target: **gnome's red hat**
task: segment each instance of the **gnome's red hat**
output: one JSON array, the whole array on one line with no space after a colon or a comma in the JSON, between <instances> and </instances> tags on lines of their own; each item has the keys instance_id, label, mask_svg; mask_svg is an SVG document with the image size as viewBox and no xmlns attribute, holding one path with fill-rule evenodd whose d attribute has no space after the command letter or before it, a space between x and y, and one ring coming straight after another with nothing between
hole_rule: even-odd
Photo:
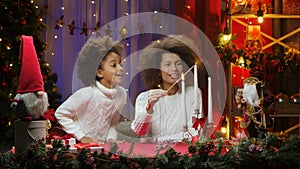
<instances>
[{"instance_id":1,"label":"gnome's red hat","mask_svg":"<svg viewBox=\"0 0 300 169\"><path fill-rule=\"evenodd\" d=\"M32 36L28 36L22 35L22 37L20 47L20 54L19 56L22 61L21 71L19 79L18 88L17 93L21 94L31 92L44 91L44 84L38 59L34 45Z\"/></svg>"}]
</instances>

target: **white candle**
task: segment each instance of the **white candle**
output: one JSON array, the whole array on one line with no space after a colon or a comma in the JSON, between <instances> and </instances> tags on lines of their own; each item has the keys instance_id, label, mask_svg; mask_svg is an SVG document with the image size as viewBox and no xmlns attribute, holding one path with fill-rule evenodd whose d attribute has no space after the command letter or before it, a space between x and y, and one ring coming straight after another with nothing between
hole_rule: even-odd
<instances>
[{"instance_id":1,"label":"white candle","mask_svg":"<svg viewBox=\"0 0 300 169\"><path fill-rule=\"evenodd\" d=\"M195 105L194 109L195 111L197 110L199 111L198 96L198 81L197 68L197 64L195 64L194 67L194 104L195 102L194 107Z\"/></svg>"},{"instance_id":2,"label":"white candle","mask_svg":"<svg viewBox=\"0 0 300 169\"><path fill-rule=\"evenodd\" d=\"M212 108L212 95L211 91L212 93L211 84L211 77L208 77L208 123L211 124L213 123L213 119Z\"/></svg>"},{"instance_id":3,"label":"white candle","mask_svg":"<svg viewBox=\"0 0 300 169\"><path fill-rule=\"evenodd\" d=\"M182 93L181 97L182 95L181 99L182 105L182 111L184 114L184 118L183 116L184 120L184 129L186 129L187 125L187 117L186 108L185 93L185 78L183 73L182 72L181 79Z\"/></svg>"}]
</instances>

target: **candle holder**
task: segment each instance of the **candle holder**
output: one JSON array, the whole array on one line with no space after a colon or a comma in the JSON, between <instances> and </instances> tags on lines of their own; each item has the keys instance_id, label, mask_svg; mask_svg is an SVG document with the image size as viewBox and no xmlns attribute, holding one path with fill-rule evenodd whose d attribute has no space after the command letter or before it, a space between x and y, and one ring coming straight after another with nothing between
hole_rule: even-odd
<instances>
[{"instance_id":1,"label":"candle holder","mask_svg":"<svg viewBox=\"0 0 300 169\"><path fill-rule=\"evenodd\" d=\"M191 140L193 136L188 129L187 125L186 127L185 125L183 128L184 132L183 133L183 138L187 140Z\"/></svg>"},{"instance_id":2,"label":"candle holder","mask_svg":"<svg viewBox=\"0 0 300 169\"><path fill-rule=\"evenodd\" d=\"M214 128L215 126L213 122L207 124L207 128Z\"/></svg>"}]
</instances>

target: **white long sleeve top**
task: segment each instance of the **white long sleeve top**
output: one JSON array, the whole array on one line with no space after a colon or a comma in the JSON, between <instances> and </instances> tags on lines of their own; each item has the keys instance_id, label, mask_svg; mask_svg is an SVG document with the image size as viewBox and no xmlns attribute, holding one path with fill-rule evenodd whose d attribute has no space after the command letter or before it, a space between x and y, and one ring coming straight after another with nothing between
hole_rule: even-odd
<instances>
[{"instance_id":1,"label":"white long sleeve top","mask_svg":"<svg viewBox=\"0 0 300 169\"><path fill-rule=\"evenodd\" d=\"M91 86L83 88L77 91L66 100L63 104L59 106L55 113L55 117L56 117L59 123L67 133L72 134L79 140L84 136L89 137L95 141L98 142L106 141L108 139L117 139L117 134L116 127L122 110L126 102L127 94L124 88L120 86L116 86L112 89L107 88L97 81L95 86Z\"/></svg>"},{"instance_id":2,"label":"white long sleeve top","mask_svg":"<svg viewBox=\"0 0 300 169\"><path fill-rule=\"evenodd\" d=\"M146 111L146 106L148 103L148 98L149 90L140 94L137 98L135 106L135 118L131 125L132 130L137 133L141 130L141 126L148 123L150 124L150 130L153 138L154 136L159 140L157 141L170 140L168 139L180 141L184 138L184 132L183 128L185 124L184 120L184 116L185 116L181 100L181 92L178 91L175 95L171 95L160 98L158 102L154 105L152 114L148 114ZM192 128L192 117L196 116L194 108L194 94L193 87L187 87L186 90L185 101L186 99L186 108L187 118L188 132L189 130L193 137L197 134L196 130ZM195 104L198 104L200 113L202 113L202 96L200 88L198 91L198 102Z\"/></svg>"}]
</instances>

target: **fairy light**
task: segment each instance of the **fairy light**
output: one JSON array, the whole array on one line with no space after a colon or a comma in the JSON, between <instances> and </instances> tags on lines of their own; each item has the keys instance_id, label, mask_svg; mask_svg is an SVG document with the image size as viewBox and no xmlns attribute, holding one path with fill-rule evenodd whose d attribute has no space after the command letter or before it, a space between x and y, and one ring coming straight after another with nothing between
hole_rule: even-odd
<instances>
[{"instance_id":1,"label":"fairy light","mask_svg":"<svg viewBox=\"0 0 300 169\"><path fill-rule=\"evenodd\" d=\"M95 4L95 1L91 1L92 4Z\"/></svg>"},{"instance_id":2,"label":"fairy light","mask_svg":"<svg viewBox=\"0 0 300 169\"><path fill-rule=\"evenodd\" d=\"M61 8L61 10L64 10L65 9L63 5Z\"/></svg>"},{"instance_id":3,"label":"fairy light","mask_svg":"<svg viewBox=\"0 0 300 169\"><path fill-rule=\"evenodd\" d=\"M0 38L0 42L2 42L2 38Z\"/></svg>"},{"instance_id":4,"label":"fairy light","mask_svg":"<svg viewBox=\"0 0 300 169\"><path fill-rule=\"evenodd\" d=\"M53 37L56 39L59 37L56 35Z\"/></svg>"},{"instance_id":5,"label":"fairy light","mask_svg":"<svg viewBox=\"0 0 300 169\"><path fill-rule=\"evenodd\" d=\"M258 16L257 20L258 18L258 23L263 23L263 12L261 8L261 4L263 3L259 2L258 6L259 4L259 8L257 12L257 18Z\"/></svg>"},{"instance_id":6,"label":"fairy light","mask_svg":"<svg viewBox=\"0 0 300 169\"><path fill-rule=\"evenodd\" d=\"M51 55L54 56L55 55L54 52L51 52Z\"/></svg>"}]
</instances>

